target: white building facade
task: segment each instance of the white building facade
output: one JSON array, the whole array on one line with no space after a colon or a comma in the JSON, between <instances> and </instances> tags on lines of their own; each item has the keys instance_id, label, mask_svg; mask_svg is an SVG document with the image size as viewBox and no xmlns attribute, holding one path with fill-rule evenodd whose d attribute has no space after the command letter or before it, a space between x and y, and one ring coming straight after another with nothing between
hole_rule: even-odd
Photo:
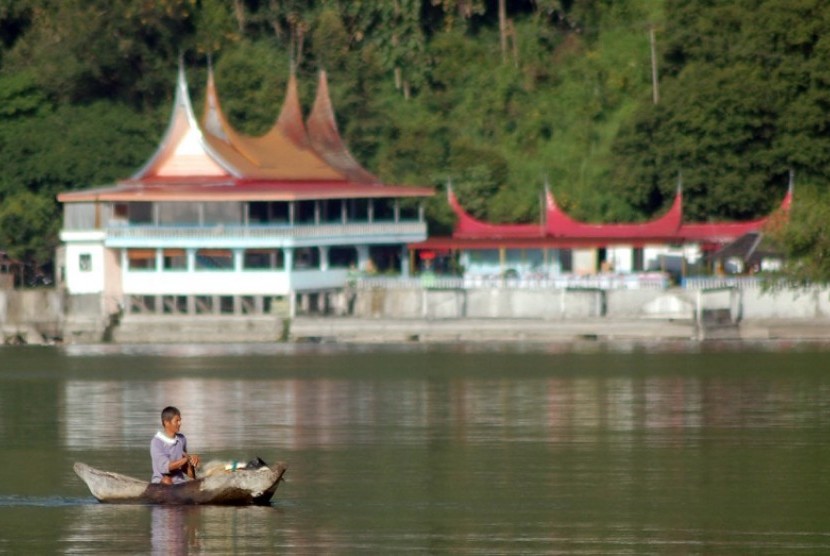
<instances>
[{"instance_id":1,"label":"white building facade","mask_svg":"<svg viewBox=\"0 0 830 556\"><path fill-rule=\"evenodd\" d=\"M234 131L222 114L210 74L205 112L200 124L192 111L184 75L180 69L174 109L165 137L150 161L136 175L113 186L59 195L65 209L61 236L65 252L64 283L69 295L100 294L109 312L169 314L241 314L273 312L274 301L286 302L292 312L297 294L325 292L344 288L355 272L388 272L409 274L409 258L405 245L426 239L426 224L419 200L432 194L431 189L381 184L353 160L337 134L324 73L320 77L317 99L307 122L303 122L292 75L281 114L272 130L262 137L247 137Z\"/></svg>"}]
</instances>

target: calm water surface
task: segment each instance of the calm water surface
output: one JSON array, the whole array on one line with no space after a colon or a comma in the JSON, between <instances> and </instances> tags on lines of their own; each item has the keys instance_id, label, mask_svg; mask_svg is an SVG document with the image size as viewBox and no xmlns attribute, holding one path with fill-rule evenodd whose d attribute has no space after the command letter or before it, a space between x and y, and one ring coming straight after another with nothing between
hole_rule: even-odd
<instances>
[{"instance_id":1,"label":"calm water surface","mask_svg":"<svg viewBox=\"0 0 830 556\"><path fill-rule=\"evenodd\" d=\"M533 554L817 554L830 552L830 347L763 345L754 346L674 344L660 347L623 346L584 348L240 346L0 348L0 553L301 554ZM159 409L168 404L179 406L191 450L205 458L283 460L290 469L270 508L108 506L97 503L71 469L74 461L149 479L148 442L157 429Z\"/></svg>"}]
</instances>

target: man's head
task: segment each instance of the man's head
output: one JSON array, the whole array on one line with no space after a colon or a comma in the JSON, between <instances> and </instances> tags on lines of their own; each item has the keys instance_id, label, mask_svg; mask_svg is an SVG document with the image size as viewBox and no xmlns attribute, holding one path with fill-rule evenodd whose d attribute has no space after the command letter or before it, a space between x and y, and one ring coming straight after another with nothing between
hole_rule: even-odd
<instances>
[{"instance_id":1,"label":"man's head","mask_svg":"<svg viewBox=\"0 0 830 556\"><path fill-rule=\"evenodd\" d=\"M172 437L177 433L178 433L181 425L181 412L175 407L169 406L162 409L161 416L162 426L167 434Z\"/></svg>"}]
</instances>

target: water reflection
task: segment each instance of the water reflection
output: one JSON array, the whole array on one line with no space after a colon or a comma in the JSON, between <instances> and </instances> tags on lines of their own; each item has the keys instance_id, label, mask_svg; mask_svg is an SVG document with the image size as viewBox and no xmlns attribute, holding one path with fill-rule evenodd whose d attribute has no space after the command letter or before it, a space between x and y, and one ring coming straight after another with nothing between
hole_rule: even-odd
<instances>
[{"instance_id":1,"label":"water reflection","mask_svg":"<svg viewBox=\"0 0 830 556\"><path fill-rule=\"evenodd\" d=\"M192 551L199 548L198 522L193 508L185 507L153 507L150 509L151 515L151 540L152 554L160 556L165 555L179 556L187 554Z\"/></svg>"},{"instance_id":2,"label":"water reflection","mask_svg":"<svg viewBox=\"0 0 830 556\"><path fill-rule=\"evenodd\" d=\"M523 380L487 380L471 378L404 380L391 381L318 379L240 380L188 378L151 382L75 380L65 381L62 404L63 443L71 450L143 447L158 427L158 410L171 403L184 411L184 430L201 451L245 450L251 447L271 449L327 448L364 443L378 433L376 424L394 426L396 443L422 445L430 440L422 431L437 426L444 428L459 442L475 442L496 432L505 441L537 440L558 442L578 431L693 431L705 426L729 428L788 427L806 423L826 422L830 416L821 400L830 398L830 385L747 378L737 380L709 377L683 376L650 377L596 376Z\"/></svg>"},{"instance_id":3,"label":"water reflection","mask_svg":"<svg viewBox=\"0 0 830 556\"><path fill-rule=\"evenodd\" d=\"M242 549L250 553L268 553L270 547L283 542L286 537L300 543L302 539L292 535L286 536L279 526L280 509L266 507L210 507L188 506L171 507L159 506L127 506L92 504L78 506L72 512L62 539L68 553L86 553L97 552L96 547L106 546L106 553L169 555L202 554L232 554Z\"/></svg>"}]
</instances>

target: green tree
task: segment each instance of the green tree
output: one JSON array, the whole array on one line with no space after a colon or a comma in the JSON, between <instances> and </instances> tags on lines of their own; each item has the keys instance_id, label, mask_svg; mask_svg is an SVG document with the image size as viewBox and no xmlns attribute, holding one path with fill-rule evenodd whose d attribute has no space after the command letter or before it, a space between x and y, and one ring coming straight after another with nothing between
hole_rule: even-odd
<instances>
[{"instance_id":1,"label":"green tree","mask_svg":"<svg viewBox=\"0 0 830 556\"><path fill-rule=\"evenodd\" d=\"M781 247L786 256L786 262L782 274L792 284L803 286L830 283L830 194L825 187L799 186L796 199L788 214L777 214L767 226L767 232L774 243Z\"/></svg>"},{"instance_id":2,"label":"green tree","mask_svg":"<svg viewBox=\"0 0 830 556\"><path fill-rule=\"evenodd\" d=\"M661 105L653 107L644 98L637 116L621 131L615 145L615 188L639 211L652 212L665 203L674 190L673 177L682 172L686 203L684 208L689 219L747 218L768 213L778 204L786 188L788 171L794 168L801 177L827 179L830 166L830 143L824 131L829 123L826 108L830 99L826 33L830 32L830 6L818 0L787 2L780 0L709 0L703 3L668 3L662 95Z\"/></svg>"},{"instance_id":3,"label":"green tree","mask_svg":"<svg viewBox=\"0 0 830 556\"><path fill-rule=\"evenodd\" d=\"M57 233L60 221L56 203L47 197L24 191L5 197L0 205L0 245L11 258L23 261L30 269L52 260L57 243Z\"/></svg>"},{"instance_id":4,"label":"green tree","mask_svg":"<svg viewBox=\"0 0 830 556\"><path fill-rule=\"evenodd\" d=\"M117 98L138 107L152 107L170 89L170 72L180 52L189 50L192 43L192 17L195 7L194 0L160 0L153 2L138 2L131 0L27 0L31 12L31 22L23 35L18 38L3 60L5 71L32 71L45 91L52 97L62 102L84 102L101 98Z\"/></svg>"}]
</instances>

